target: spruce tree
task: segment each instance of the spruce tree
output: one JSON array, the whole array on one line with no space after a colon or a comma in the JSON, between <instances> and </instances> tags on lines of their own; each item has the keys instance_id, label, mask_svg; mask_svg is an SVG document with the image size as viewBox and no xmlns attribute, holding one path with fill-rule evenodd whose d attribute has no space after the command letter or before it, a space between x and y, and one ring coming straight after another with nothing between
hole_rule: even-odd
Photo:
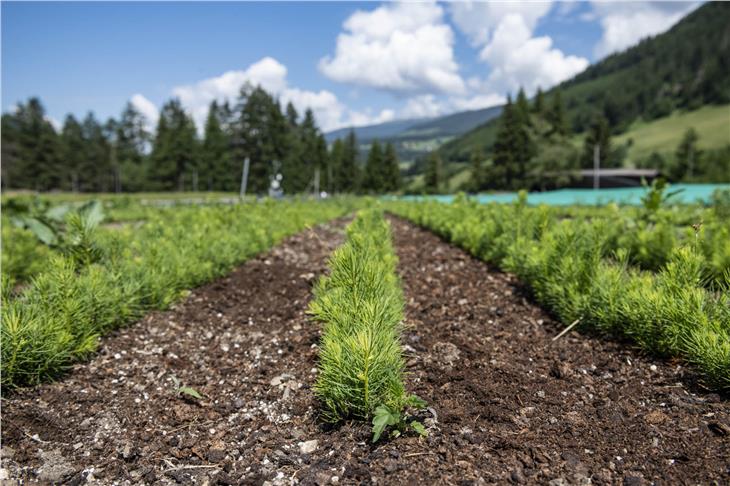
<instances>
[{"instance_id":1,"label":"spruce tree","mask_svg":"<svg viewBox=\"0 0 730 486\"><path fill-rule=\"evenodd\" d=\"M698 148L698 144L699 136L694 128L692 126L686 130L680 143L675 153L675 161L670 173L671 177L675 180L679 181L686 178L690 180L695 176L696 169L700 164L701 151Z\"/></svg>"},{"instance_id":2,"label":"spruce tree","mask_svg":"<svg viewBox=\"0 0 730 486\"><path fill-rule=\"evenodd\" d=\"M383 177L384 181L383 188L384 192L391 192L398 191L401 187L402 183L400 169L397 154L394 146L392 142L388 142L385 147L383 158Z\"/></svg>"},{"instance_id":3,"label":"spruce tree","mask_svg":"<svg viewBox=\"0 0 730 486\"><path fill-rule=\"evenodd\" d=\"M117 190L134 191L146 189L147 177L147 161L145 155L151 137L145 127L147 122L142 114L136 109L132 103L128 102L116 127L116 142L115 146L116 164L115 168Z\"/></svg>"},{"instance_id":4,"label":"spruce tree","mask_svg":"<svg viewBox=\"0 0 730 486\"><path fill-rule=\"evenodd\" d=\"M474 150L471 155L471 178L469 186L470 191L475 192L475 193L480 191L486 186L486 175L483 163L484 156L481 150Z\"/></svg>"},{"instance_id":5,"label":"spruce tree","mask_svg":"<svg viewBox=\"0 0 730 486\"><path fill-rule=\"evenodd\" d=\"M533 112L541 116L545 114L545 105L544 94L541 88L542 87L538 87L535 97L533 107Z\"/></svg>"},{"instance_id":6,"label":"spruce tree","mask_svg":"<svg viewBox=\"0 0 730 486\"><path fill-rule=\"evenodd\" d=\"M607 120L602 114L596 114L585 138L582 158L582 166L585 168L594 168L594 150L597 145L599 149L599 162L601 168L608 168L611 154L610 128Z\"/></svg>"},{"instance_id":7,"label":"spruce tree","mask_svg":"<svg viewBox=\"0 0 730 486\"><path fill-rule=\"evenodd\" d=\"M546 116L547 119L551 126L551 132L565 137L568 133L568 126L565 109L560 89L555 89L552 100L552 104Z\"/></svg>"},{"instance_id":8,"label":"spruce tree","mask_svg":"<svg viewBox=\"0 0 730 486\"><path fill-rule=\"evenodd\" d=\"M371 193L379 193L384 192L385 188L384 167L383 168L384 156L380 144L377 139L372 142L366 162L362 186L363 191Z\"/></svg>"},{"instance_id":9,"label":"spruce tree","mask_svg":"<svg viewBox=\"0 0 730 486\"><path fill-rule=\"evenodd\" d=\"M198 173L198 160L199 150L196 130L192 118L186 113L178 99L174 99L169 101L164 105L160 114L154 146L151 156L149 175L153 187L163 190L191 190Z\"/></svg>"},{"instance_id":10,"label":"spruce tree","mask_svg":"<svg viewBox=\"0 0 730 486\"><path fill-rule=\"evenodd\" d=\"M508 95L507 103L504 107L500 118L499 125L493 149L493 161L497 174L501 180L501 186L512 189L516 171L516 134L518 126L517 118L514 112L514 106L510 96Z\"/></svg>"},{"instance_id":11,"label":"spruce tree","mask_svg":"<svg viewBox=\"0 0 730 486\"><path fill-rule=\"evenodd\" d=\"M26 104L20 104L15 114L16 119L17 139L18 169L12 182L15 187L43 191L60 188L64 169L62 164L60 139L51 123L47 120L43 106L38 98L30 98Z\"/></svg>"},{"instance_id":12,"label":"spruce tree","mask_svg":"<svg viewBox=\"0 0 730 486\"><path fill-rule=\"evenodd\" d=\"M516 101L515 108L519 123L523 125L529 126L531 125L530 114L530 107L526 96L523 88L520 87Z\"/></svg>"},{"instance_id":13,"label":"spruce tree","mask_svg":"<svg viewBox=\"0 0 730 486\"><path fill-rule=\"evenodd\" d=\"M424 182L425 190L429 193L440 193L443 181L442 166L442 161L437 151L433 151L428 157L424 178Z\"/></svg>"},{"instance_id":14,"label":"spruce tree","mask_svg":"<svg viewBox=\"0 0 730 486\"><path fill-rule=\"evenodd\" d=\"M354 130L351 130L343 143L342 156L339 165L339 170L336 179L340 192L355 193L360 191L361 176L360 172L358 142Z\"/></svg>"},{"instance_id":15,"label":"spruce tree","mask_svg":"<svg viewBox=\"0 0 730 486\"><path fill-rule=\"evenodd\" d=\"M61 187L66 190L70 190L77 192L80 190L83 177L82 171L86 155L85 151L86 147L82 127L73 115L69 114L65 119L60 139L61 143L61 159L63 166L64 178L61 182Z\"/></svg>"},{"instance_id":16,"label":"spruce tree","mask_svg":"<svg viewBox=\"0 0 730 486\"><path fill-rule=\"evenodd\" d=\"M217 102L213 101L210 106L204 129L204 136L200 158L201 167L199 171L200 187L209 190L236 191L240 178L240 164L233 163L230 147L230 141L222 126L222 116L221 109Z\"/></svg>"},{"instance_id":17,"label":"spruce tree","mask_svg":"<svg viewBox=\"0 0 730 486\"><path fill-rule=\"evenodd\" d=\"M328 157L329 162L331 167L332 175L331 187L330 191L333 193L344 193L343 182L341 178L343 172L342 165L344 154L344 144L342 140L338 138L332 144Z\"/></svg>"},{"instance_id":18,"label":"spruce tree","mask_svg":"<svg viewBox=\"0 0 730 486\"><path fill-rule=\"evenodd\" d=\"M81 171L81 190L85 191L108 192L112 189L111 143L105 134L102 126L96 119L93 113L89 112L85 118L82 125L83 135L85 143L84 154L84 158Z\"/></svg>"}]
</instances>

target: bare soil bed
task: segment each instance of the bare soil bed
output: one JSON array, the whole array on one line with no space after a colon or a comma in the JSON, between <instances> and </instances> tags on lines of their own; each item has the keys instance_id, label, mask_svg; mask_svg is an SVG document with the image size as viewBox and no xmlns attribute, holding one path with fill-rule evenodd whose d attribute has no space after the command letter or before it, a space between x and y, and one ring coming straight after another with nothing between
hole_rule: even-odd
<instances>
[{"instance_id":1,"label":"bare soil bed","mask_svg":"<svg viewBox=\"0 0 730 486\"><path fill-rule=\"evenodd\" d=\"M13 394L2 401L2 466L10 477L30 482L79 484L89 480L104 484L271 484L392 483L453 484L523 483L580 484L730 484L730 414L726 398L702 391L684 366L642 356L627 345L571 332L553 343L561 327L532 302L512 276L495 271L428 232L397 219L391 219L407 303L406 345L409 389L428 401L431 409L420 416L431 429L428 439L408 436L372 445L368 424L348 423L332 428L320 423L311 387L316 377L318 326L308 321L305 313L315 279L326 270L327 255L343 241L344 220L321 226L290 238L272 251L242 265L228 277L193 291L188 298L169 311L152 313L140 322L103 340L99 355L78 366L64 380ZM205 395L201 401L178 394L173 378Z\"/></svg>"}]
</instances>

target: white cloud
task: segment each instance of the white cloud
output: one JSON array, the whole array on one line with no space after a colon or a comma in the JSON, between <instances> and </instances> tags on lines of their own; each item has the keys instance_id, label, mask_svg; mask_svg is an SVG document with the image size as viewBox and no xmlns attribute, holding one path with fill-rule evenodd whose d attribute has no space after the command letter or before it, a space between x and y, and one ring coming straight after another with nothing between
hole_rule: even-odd
<instances>
[{"instance_id":1,"label":"white cloud","mask_svg":"<svg viewBox=\"0 0 730 486\"><path fill-rule=\"evenodd\" d=\"M476 99L484 103L493 101L507 92L514 92L523 86L528 93L533 93L538 86L548 88L576 74L586 68L589 63L587 59L576 56L567 55L553 46L553 40L548 36L533 37L534 31L540 19L549 13L552 7L552 2L525 2L521 3L507 2L467 2L452 3L450 9L453 21L470 40L475 47L481 47L480 59L490 64L491 70L486 80L470 79L467 84L478 93ZM568 7L559 7L563 10Z\"/></svg>"},{"instance_id":2,"label":"white cloud","mask_svg":"<svg viewBox=\"0 0 730 486\"><path fill-rule=\"evenodd\" d=\"M593 2L593 6L603 28L603 35L595 49L595 55L600 58L612 53L625 49L635 44L643 38L663 32L667 30L684 16L699 5L699 2Z\"/></svg>"},{"instance_id":3,"label":"white cloud","mask_svg":"<svg viewBox=\"0 0 730 486\"><path fill-rule=\"evenodd\" d=\"M463 33L469 37L474 46L485 45L491 37L493 31L500 23L505 16L515 14L520 15L531 32L535 27L539 19L548 13L552 5L551 1L537 2L485 2L464 1L450 3L450 10L453 21Z\"/></svg>"},{"instance_id":4,"label":"white cloud","mask_svg":"<svg viewBox=\"0 0 730 486\"><path fill-rule=\"evenodd\" d=\"M203 128L210 104L214 100L235 99L239 94L241 87L248 83L254 86L258 85L280 99L283 105L290 101L301 114L308 108L311 108L321 129L327 131L344 126L357 125L387 121L393 117L392 110L386 110L375 115L350 110L340 102L335 94L327 90L311 91L289 86L287 78L288 71L286 67L274 58L265 57L243 70L234 70L226 72L219 76L208 78L193 84L175 87L172 93L181 100L182 104L193 115L199 130Z\"/></svg>"},{"instance_id":5,"label":"white cloud","mask_svg":"<svg viewBox=\"0 0 730 486\"><path fill-rule=\"evenodd\" d=\"M443 9L435 3L398 3L383 5L371 11L357 11L348 18L343 25L345 32L338 35L335 55L322 58L319 64L320 71L332 80L379 89L398 94L439 93L459 94L464 92L464 83L459 74L453 51L454 37L451 27L444 22Z\"/></svg>"},{"instance_id":6,"label":"white cloud","mask_svg":"<svg viewBox=\"0 0 730 486\"><path fill-rule=\"evenodd\" d=\"M492 86L514 91L522 85L528 93L532 93L538 86L550 87L584 70L590 64L586 58L567 55L552 46L552 40L549 36L533 37L531 30L521 15L509 14L503 18L494 33L491 41L481 52L480 57L492 66L492 70L487 80Z\"/></svg>"},{"instance_id":7,"label":"white cloud","mask_svg":"<svg viewBox=\"0 0 730 486\"><path fill-rule=\"evenodd\" d=\"M159 116L159 112L156 106L151 101L141 94L138 93L132 96L130 100L131 104L144 116L146 123L146 129L149 131L153 131L157 122Z\"/></svg>"}]
</instances>

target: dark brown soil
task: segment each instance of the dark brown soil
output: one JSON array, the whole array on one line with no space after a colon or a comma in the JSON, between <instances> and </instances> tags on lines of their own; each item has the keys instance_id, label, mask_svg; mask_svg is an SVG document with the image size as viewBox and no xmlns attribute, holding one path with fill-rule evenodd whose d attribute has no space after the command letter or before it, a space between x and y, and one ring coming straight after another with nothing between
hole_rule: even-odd
<instances>
[{"instance_id":1,"label":"dark brown soil","mask_svg":"<svg viewBox=\"0 0 730 486\"><path fill-rule=\"evenodd\" d=\"M411 435L371 446L368 424L349 423L330 430L317 421L316 404L310 388L316 377L318 327L304 315L314 281L325 269L327 255L342 241L342 221L294 236L269 253L246 263L226 278L196 290L173 310L150 314L143 321L104 340L99 355L59 382L23 391L3 400L3 473L19 479L76 483L92 480L102 484L184 483L259 484L375 483L468 484L504 483L577 484L665 484L730 483L730 413L725 399L690 388L687 370L681 366L644 357L624 344L601 340L572 332L555 342L551 341L561 328L526 297L512 276L494 271L429 233L396 219L392 221L407 304L407 330L403 339L408 355L408 388L428 401L432 409L422 415L431 433L425 440ZM200 401L177 392L174 378L206 396Z\"/></svg>"}]
</instances>

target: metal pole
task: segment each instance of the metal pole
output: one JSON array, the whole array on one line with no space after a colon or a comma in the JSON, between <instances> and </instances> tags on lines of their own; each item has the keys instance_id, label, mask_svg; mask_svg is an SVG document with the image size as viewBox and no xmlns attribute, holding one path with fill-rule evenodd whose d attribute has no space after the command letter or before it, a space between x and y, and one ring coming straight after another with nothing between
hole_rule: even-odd
<instances>
[{"instance_id":1,"label":"metal pole","mask_svg":"<svg viewBox=\"0 0 730 486\"><path fill-rule=\"evenodd\" d=\"M241 181L240 192L239 196L242 201L246 192L248 175L249 171L249 166L250 162L248 156L244 160L243 165L242 176Z\"/></svg>"},{"instance_id":2,"label":"metal pole","mask_svg":"<svg viewBox=\"0 0 730 486\"><path fill-rule=\"evenodd\" d=\"M600 185L599 177L600 165L600 147L597 143L594 147L594 169L593 167L594 175L593 186L594 190L599 189Z\"/></svg>"}]
</instances>

